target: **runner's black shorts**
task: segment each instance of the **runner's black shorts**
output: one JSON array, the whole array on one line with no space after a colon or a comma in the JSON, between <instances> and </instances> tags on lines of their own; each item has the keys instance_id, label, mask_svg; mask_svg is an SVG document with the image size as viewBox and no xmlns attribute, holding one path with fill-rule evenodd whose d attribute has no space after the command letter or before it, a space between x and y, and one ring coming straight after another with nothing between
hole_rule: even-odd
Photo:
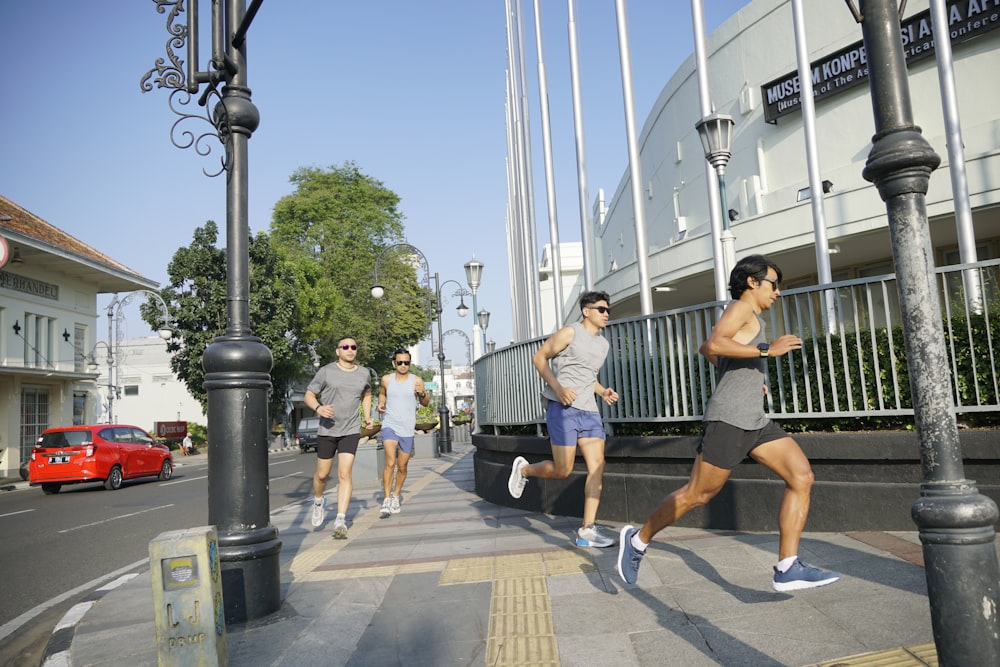
<instances>
[{"instance_id":1,"label":"runner's black shorts","mask_svg":"<svg viewBox=\"0 0 1000 667\"><path fill-rule=\"evenodd\" d=\"M345 453L355 455L357 450L360 438L360 433L356 433L351 435L339 436L327 436L321 435L317 436L317 445L316 450L318 459L332 459L336 453Z\"/></svg>"},{"instance_id":2,"label":"runner's black shorts","mask_svg":"<svg viewBox=\"0 0 1000 667\"><path fill-rule=\"evenodd\" d=\"M717 467L730 470L744 460L752 450L763 444L789 436L783 429L770 419L765 426L758 430L745 430L721 421L706 422L703 435L696 451L703 455L703 460Z\"/></svg>"}]
</instances>

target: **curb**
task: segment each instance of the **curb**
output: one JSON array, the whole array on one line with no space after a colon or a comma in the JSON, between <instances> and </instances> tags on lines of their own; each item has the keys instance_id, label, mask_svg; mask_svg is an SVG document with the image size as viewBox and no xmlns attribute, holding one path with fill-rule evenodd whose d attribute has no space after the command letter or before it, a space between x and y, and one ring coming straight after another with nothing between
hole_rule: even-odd
<instances>
[{"instance_id":1,"label":"curb","mask_svg":"<svg viewBox=\"0 0 1000 667\"><path fill-rule=\"evenodd\" d=\"M12 483L6 483L0 486L0 491L12 491L30 488L29 481L19 481Z\"/></svg>"},{"instance_id":2,"label":"curb","mask_svg":"<svg viewBox=\"0 0 1000 667\"><path fill-rule=\"evenodd\" d=\"M123 575L111 582L96 589L85 597L83 601L71 607L56 625L44 651L41 664L42 667L62 667L71 665L70 656L70 650L77 626L84 616L96 602L109 592L128 582L140 574L136 572Z\"/></svg>"}]
</instances>

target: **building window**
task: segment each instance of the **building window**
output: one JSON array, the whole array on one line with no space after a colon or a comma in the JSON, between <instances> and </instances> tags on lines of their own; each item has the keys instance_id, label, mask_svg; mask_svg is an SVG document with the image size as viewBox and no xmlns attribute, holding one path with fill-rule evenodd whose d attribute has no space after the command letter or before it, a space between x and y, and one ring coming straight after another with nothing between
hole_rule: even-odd
<instances>
[{"instance_id":1,"label":"building window","mask_svg":"<svg viewBox=\"0 0 1000 667\"><path fill-rule=\"evenodd\" d=\"M124 385L124 396L138 396L139 392L139 385Z\"/></svg>"},{"instance_id":2,"label":"building window","mask_svg":"<svg viewBox=\"0 0 1000 667\"><path fill-rule=\"evenodd\" d=\"M30 457L30 451L43 431L49 426L49 394L47 389L23 388L21 395L20 453L20 461L27 461Z\"/></svg>"},{"instance_id":3,"label":"building window","mask_svg":"<svg viewBox=\"0 0 1000 667\"><path fill-rule=\"evenodd\" d=\"M85 424L86 414L86 404L88 394L85 392L73 392L73 425L81 425Z\"/></svg>"},{"instance_id":4,"label":"building window","mask_svg":"<svg viewBox=\"0 0 1000 667\"><path fill-rule=\"evenodd\" d=\"M73 342L74 350L74 371L80 373L85 372L87 359L86 355L86 328L78 324L74 326Z\"/></svg>"}]
</instances>

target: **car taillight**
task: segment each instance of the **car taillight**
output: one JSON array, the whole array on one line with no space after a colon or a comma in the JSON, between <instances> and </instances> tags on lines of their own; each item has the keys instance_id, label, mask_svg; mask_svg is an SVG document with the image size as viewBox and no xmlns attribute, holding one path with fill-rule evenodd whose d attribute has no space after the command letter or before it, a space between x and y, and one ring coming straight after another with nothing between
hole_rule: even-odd
<instances>
[{"instance_id":1,"label":"car taillight","mask_svg":"<svg viewBox=\"0 0 1000 667\"><path fill-rule=\"evenodd\" d=\"M96 447L95 445L88 445L85 449L85 457L89 457L93 456L95 451Z\"/></svg>"}]
</instances>

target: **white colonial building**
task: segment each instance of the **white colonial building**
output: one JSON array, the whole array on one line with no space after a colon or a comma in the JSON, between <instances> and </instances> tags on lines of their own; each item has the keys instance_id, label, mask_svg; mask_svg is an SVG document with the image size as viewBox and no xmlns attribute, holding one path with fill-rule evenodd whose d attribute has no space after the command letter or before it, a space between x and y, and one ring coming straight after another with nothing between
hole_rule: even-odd
<instances>
[{"instance_id":1,"label":"white colonial building","mask_svg":"<svg viewBox=\"0 0 1000 667\"><path fill-rule=\"evenodd\" d=\"M0 195L0 238L5 262L0 268L0 477L15 476L41 431L50 426L93 423L103 411L100 376L88 363L108 345L100 340L107 327L99 318L96 303L98 294L155 289L157 284L43 220Z\"/></svg>"}]
</instances>

